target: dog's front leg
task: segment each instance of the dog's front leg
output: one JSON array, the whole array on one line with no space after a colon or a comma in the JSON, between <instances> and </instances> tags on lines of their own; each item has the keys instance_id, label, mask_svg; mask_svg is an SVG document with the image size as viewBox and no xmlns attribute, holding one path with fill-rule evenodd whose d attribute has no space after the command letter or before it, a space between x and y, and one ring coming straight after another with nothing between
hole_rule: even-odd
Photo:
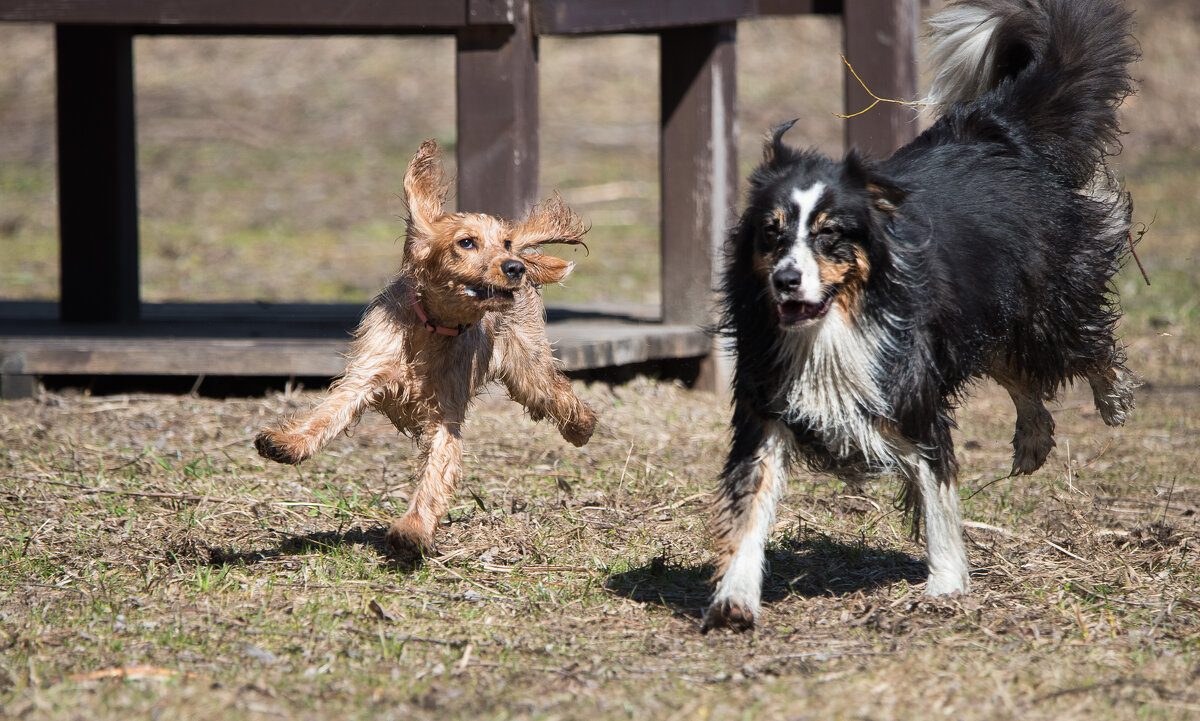
<instances>
[{"instance_id":1,"label":"dog's front leg","mask_svg":"<svg viewBox=\"0 0 1200 721\"><path fill-rule=\"evenodd\" d=\"M423 436L421 457L422 475L405 515L392 523L386 535L386 542L393 551L402 556L411 557L432 553L434 549L434 534L439 520L447 511L461 470L462 452L461 421L460 417L433 423Z\"/></svg>"},{"instance_id":2,"label":"dog's front leg","mask_svg":"<svg viewBox=\"0 0 1200 721\"><path fill-rule=\"evenodd\" d=\"M786 466L791 433L782 423L744 416L735 409L733 447L723 471L717 500L714 528L717 554L716 588L704 618L703 631L726 625L740 631L752 628L759 617L766 540L774 525L777 505L786 485Z\"/></svg>"},{"instance_id":3,"label":"dog's front leg","mask_svg":"<svg viewBox=\"0 0 1200 721\"><path fill-rule=\"evenodd\" d=\"M596 421L595 413L574 394L569 381L557 368L543 327L539 323L535 330L530 323L522 326L519 332L511 333L498 342L493 360L497 376L505 386L511 399L524 406L534 422L549 417L554 421L564 439L576 446L586 445L594 430Z\"/></svg>"},{"instance_id":4,"label":"dog's front leg","mask_svg":"<svg viewBox=\"0 0 1200 721\"><path fill-rule=\"evenodd\" d=\"M922 513L925 529L928 575L925 593L928 597L969 592L969 569L963 537L959 498L954 473L945 479L939 479L928 460L917 455L907 466L908 482L915 483L920 493Z\"/></svg>"}]
</instances>

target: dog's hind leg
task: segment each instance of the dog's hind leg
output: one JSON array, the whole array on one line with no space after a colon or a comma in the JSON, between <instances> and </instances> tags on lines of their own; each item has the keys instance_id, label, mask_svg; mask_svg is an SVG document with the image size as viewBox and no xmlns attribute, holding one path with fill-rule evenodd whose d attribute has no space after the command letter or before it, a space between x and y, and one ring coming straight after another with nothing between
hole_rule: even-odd
<instances>
[{"instance_id":1,"label":"dog's hind leg","mask_svg":"<svg viewBox=\"0 0 1200 721\"><path fill-rule=\"evenodd\" d=\"M1057 444L1053 438L1055 423L1052 416L1043 403L1044 393L1032 383L1004 378L997 380L1008 392L1014 404L1017 414L1014 436L1012 442L1014 450L1011 474L1031 474L1043 465L1050 451Z\"/></svg>"},{"instance_id":2,"label":"dog's hind leg","mask_svg":"<svg viewBox=\"0 0 1200 721\"><path fill-rule=\"evenodd\" d=\"M463 447L460 430L462 417L432 424L422 436L420 462L422 468L421 477L411 498L408 510L401 518L394 521L387 532L385 539L389 547L400 556L410 557L428 554L434 550L434 534L440 518L447 512L461 469Z\"/></svg>"},{"instance_id":3,"label":"dog's hind leg","mask_svg":"<svg viewBox=\"0 0 1200 721\"><path fill-rule=\"evenodd\" d=\"M1088 372L1087 378L1091 388L1095 405L1105 423L1110 426L1122 426L1135 406L1133 391L1139 383L1136 377L1119 364L1114 364L1103 370Z\"/></svg>"},{"instance_id":4,"label":"dog's hind leg","mask_svg":"<svg viewBox=\"0 0 1200 721\"><path fill-rule=\"evenodd\" d=\"M915 484L919 493L926 540L928 575L925 593L928 597L957 593L969 593L969 569L963 535L957 484L953 476L947 481L939 479L927 459L917 455L906 466L907 481Z\"/></svg>"},{"instance_id":5,"label":"dog's hind leg","mask_svg":"<svg viewBox=\"0 0 1200 721\"><path fill-rule=\"evenodd\" d=\"M792 433L781 423L749 419L735 424L733 449L724 469L716 503L716 515L713 528L717 550L716 588L704 618L703 630L727 626L739 631L753 628L759 616L767 537L774 526L777 506L786 484L786 468Z\"/></svg>"}]
</instances>

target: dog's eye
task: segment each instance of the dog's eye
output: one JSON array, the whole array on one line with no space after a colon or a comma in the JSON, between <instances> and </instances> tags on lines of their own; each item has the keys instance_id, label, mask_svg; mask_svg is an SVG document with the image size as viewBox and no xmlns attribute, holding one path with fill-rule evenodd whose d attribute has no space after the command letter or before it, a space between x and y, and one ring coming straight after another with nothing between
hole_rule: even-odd
<instances>
[{"instance_id":1,"label":"dog's eye","mask_svg":"<svg viewBox=\"0 0 1200 721\"><path fill-rule=\"evenodd\" d=\"M818 235L820 236L829 237L835 235L840 234L841 230L839 226L831 224L823 225L818 228Z\"/></svg>"},{"instance_id":2,"label":"dog's eye","mask_svg":"<svg viewBox=\"0 0 1200 721\"><path fill-rule=\"evenodd\" d=\"M457 245L461 248L465 250L470 250L476 248L476 241L473 237L468 237L457 240Z\"/></svg>"}]
</instances>

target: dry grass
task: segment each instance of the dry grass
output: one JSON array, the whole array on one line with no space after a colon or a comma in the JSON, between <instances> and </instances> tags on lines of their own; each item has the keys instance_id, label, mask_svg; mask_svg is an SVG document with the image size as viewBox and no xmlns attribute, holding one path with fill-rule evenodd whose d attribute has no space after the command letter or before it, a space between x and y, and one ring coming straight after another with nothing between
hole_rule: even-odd
<instances>
[{"instance_id":1,"label":"dry grass","mask_svg":"<svg viewBox=\"0 0 1200 721\"><path fill-rule=\"evenodd\" d=\"M923 600L922 549L908 539L892 506L893 482L885 478L853 488L800 474L787 492L769 552L765 626L753 635L699 634L698 614L708 594L705 504L725 450L726 402L649 380L578 388L603 418L592 444L575 450L501 398L484 399L468 425L466 477L440 537L440 555L415 568L395 566L382 547L383 520L401 511L412 488L412 447L376 417L299 470L263 463L249 446L252 432L279 413L311 403L309 392L253 399L62 392L0 406L0 718L392 718L1185 719L1200 716L1200 481L1195 469L1200 389L1197 158L1197 9L1187 0L1142 0L1143 93L1126 106L1126 166L1141 218L1156 221L1138 250L1154 284L1147 288L1133 268L1121 277L1131 364L1148 380L1129 428L1105 428L1082 392L1069 394L1056 412L1059 445L1044 469L1031 478L1006 479L1013 412L1004 395L985 385L962 412L957 439L975 593L968 599ZM444 40L154 38L138 40L145 296L149 299L230 298L361 300L378 288L395 255L398 173L420 138L452 134L451 46ZM593 222L592 252L560 298L656 300L656 93L638 59L657 50L649 37L620 37L543 43L543 183L557 188ZM0 28L0 297L56 296L49 37L43 28ZM829 151L840 143L836 23L801 21L748 24L740 31L740 154L750 164L765 126L798 115L808 140Z\"/></svg>"},{"instance_id":2,"label":"dry grass","mask_svg":"<svg viewBox=\"0 0 1200 721\"><path fill-rule=\"evenodd\" d=\"M484 400L468 426L466 479L439 539L441 555L416 568L394 566L382 544L383 519L401 510L411 487L411 446L375 417L301 469L264 464L249 446L252 431L277 413L311 402L309 393L224 401L193 397L52 395L0 406L5 531L0 536L0 714L11 717L120 718L148 713L195 718L297 717L668 718L769 718L1188 718L1198 711L1200 487L1191 471L1200 424L1187 410L1200 394L1144 392L1136 421L1124 432L1105 429L1080 392L1059 409L1059 448L1041 474L1004 480L1012 412L1002 394L985 387L964 414L959 440L975 593L969 599L924 600L922 550L908 540L891 505L894 483L883 479L854 489L800 476L787 494L769 553L765 627L753 635L699 634L698 614L706 599L705 501L726 442L724 404L712 396L645 380L626 385L579 387L602 413L603 425L589 447L570 449L547 428L519 418L519 408L500 398Z\"/></svg>"}]
</instances>

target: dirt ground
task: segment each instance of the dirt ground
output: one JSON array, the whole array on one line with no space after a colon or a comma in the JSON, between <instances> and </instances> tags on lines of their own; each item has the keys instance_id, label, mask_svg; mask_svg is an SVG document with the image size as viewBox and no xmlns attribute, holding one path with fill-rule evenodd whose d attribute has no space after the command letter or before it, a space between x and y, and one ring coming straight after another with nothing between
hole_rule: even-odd
<instances>
[{"instance_id":1,"label":"dirt ground","mask_svg":"<svg viewBox=\"0 0 1200 721\"><path fill-rule=\"evenodd\" d=\"M769 544L764 623L754 634L699 633L708 587L707 503L727 445L727 399L644 377L619 385L575 383L602 420L592 443L576 450L497 394L480 399L467 425L465 475L433 556L420 566L399 565L385 552L381 530L413 491L413 446L374 416L299 469L267 464L249 444L258 427L313 403L317 388L224 397L217 385L200 383L197 394L92 393L86 384L0 405L0 718L381 719L1200 719L1200 413L1200 261L1200 83L1200 8L1188 0L1139 0L1142 92L1126 104L1124 169L1147 233L1137 251L1152 285L1132 266L1119 277L1130 363L1144 378L1134 418L1123 430L1104 427L1084 390L1072 388L1054 408L1058 445L1042 471L1009 479L1013 411L1005 394L984 383L962 408L956 440L973 588L970 598L923 599L923 548L910 540L893 505L896 483L885 477L854 486L796 473ZM362 300L377 289L396 255L398 173L418 141L453 135L451 40L141 38L137 41L146 299ZM559 189L593 224L592 252L554 299L656 299L656 91L636 59L656 52L652 37L623 37L543 42L543 185ZM52 101L45 28L0 26L0 298L56 296ZM841 143L837 23L809 20L746 24L739 32L739 152L749 165L766 126L799 115L808 142L834 153ZM403 113L378 98L405 98Z\"/></svg>"},{"instance_id":2,"label":"dirt ground","mask_svg":"<svg viewBox=\"0 0 1200 721\"><path fill-rule=\"evenodd\" d=\"M381 543L386 518L401 511L412 488L412 446L375 416L300 469L264 464L249 443L258 426L314 400L309 391L247 399L138 395L92 397L69 392L0 405L4 529L0 550L0 714L14 718L270 718L857 718L1057 719L1192 718L1200 711L1199 485L1192 469L1200 430L1195 389L1147 389L1129 429L1106 429L1082 392L1069 394L1057 411L1059 447L1033 478L1007 479L1012 412L1003 393L984 387L963 413L958 441L973 592L969 598L935 601L923 598L922 548L909 540L892 505L895 484L885 478L852 488L799 474L785 497L770 548L763 626L753 634L698 633L707 591L706 502L725 446L725 404L714 396L644 379L620 386L577 386L603 421L591 444L575 450L502 397L484 398L467 426L467 465L456 505L439 531L439 554L419 567L396 566Z\"/></svg>"}]
</instances>

